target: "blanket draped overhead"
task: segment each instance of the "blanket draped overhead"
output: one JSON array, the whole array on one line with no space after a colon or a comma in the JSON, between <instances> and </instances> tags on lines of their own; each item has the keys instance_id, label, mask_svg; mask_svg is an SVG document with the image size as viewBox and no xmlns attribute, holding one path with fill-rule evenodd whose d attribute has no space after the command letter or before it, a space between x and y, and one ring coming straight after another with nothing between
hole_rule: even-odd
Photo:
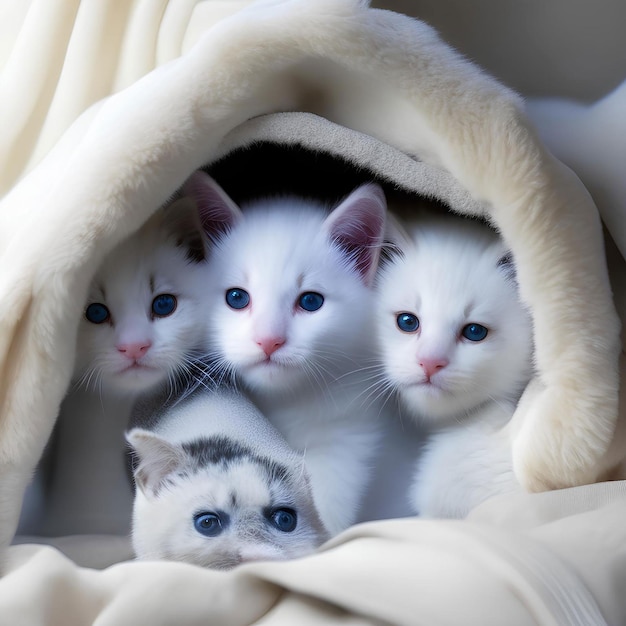
<instances>
[{"instance_id":1,"label":"blanket draped overhead","mask_svg":"<svg viewBox=\"0 0 626 626\"><path fill-rule=\"evenodd\" d=\"M598 211L579 178L545 148L525 114L522 100L444 43L428 25L392 12L376 10L357 0L267 0L259 2L173 0L91 3L34 1L12 4L0 29L0 118L0 266L0 547L5 554L8 588L0 580L0 601L18 602L10 589L38 569L60 578L83 574L48 548L14 547L5 552L16 528L22 495L51 432L72 372L77 327L90 279L105 254L137 228L180 187L190 173L246 147L267 143L330 154L394 187L439 200L458 213L484 217L499 230L515 256L521 294L533 314L536 374L515 412L512 445L515 473L528 492L593 483L603 474L618 415L619 318L613 305ZM348 533L323 554L292 564L255 565L260 578L242 572L231 577L168 563L149 579L157 586L180 574L179 593L192 578L189 594L215 583L215 594L229 586L256 600L251 614L228 623L253 623L278 600L276 590L301 568L324 572L329 558L359 559L359 548L385 536L388 543L408 541L413 559L421 559L414 535L427 527L410 520ZM397 619L321 589L304 600L297 583L279 610L284 622L306 624L301 611L325 615L324 622L367 623L358 614L382 621ZM111 601L109 617L97 623L127 623L133 599L148 591L140 583L147 564L130 564L89 577L90 602ZM152 623L169 623L162 598L154 598ZM227 602L213 604L205 597L202 610L232 611ZM528 615L544 615L546 609L536 597ZM45 576L34 577L34 594L44 594ZM95 614L86 609L73 623L91 623ZM423 532L445 532L436 524ZM523 610L508 597L510 610ZM464 521L451 526L463 534ZM591 598L585 609L596 615ZM376 550L362 553L376 561Z\"/></svg>"}]
</instances>

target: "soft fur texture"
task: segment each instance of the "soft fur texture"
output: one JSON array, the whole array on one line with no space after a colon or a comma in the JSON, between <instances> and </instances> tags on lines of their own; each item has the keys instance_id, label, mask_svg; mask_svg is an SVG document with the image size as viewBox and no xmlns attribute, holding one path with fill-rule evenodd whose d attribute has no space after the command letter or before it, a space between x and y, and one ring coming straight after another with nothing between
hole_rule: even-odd
<instances>
[{"instance_id":1,"label":"soft fur texture","mask_svg":"<svg viewBox=\"0 0 626 626\"><path fill-rule=\"evenodd\" d=\"M206 343L197 328L203 319L208 302L206 297L207 265L202 255L201 226L193 204L186 199L181 199L158 212L135 234L119 245L105 258L92 281L79 328L74 378L76 387L107 394L136 395L166 381L173 384L177 375L194 367L195 360L205 355ZM161 296L174 296L172 304L161 315L154 311L155 301ZM88 319L90 307L100 307L98 314L104 316L101 304L109 317L94 323Z\"/></svg>"},{"instance_id":2,"label":"soft fur texture","mask_svg":"<svg viewBox=\"0 0 626 626\"><path fill-rule=\"evenodd\" d=\"M126 435L137 458L135 471L136 491L133 518L132 541L139 559L165 559L182 561L219 569L229 569L242 562L294 558L311 553L328 535L315 507L303 458L292 450L258 410L239 393L222 387L218 389L201 389L183 400L165 406L150 399L148 410L142 403L134 410L133 425L148 421L149 429L136 426ZM290 518L295 515L295 523L282 530L271 520L283 511ZM195 520L203 515L210 518L209 535L203 534Z\"/></svg>"},{"instance_id":3,"label":"soft fur texture","mask_svg":"<svg viewBox=\"0 0 626 626\"><path fill-rule=\"evenodd\" d=\"M532 333L530 317L518 299L512 260L506 247L493 232L484 225L452 217L425 216L411 224L409 239L401 244L401 252L382 269L377 288L377 335L388 386L396 391L411 414L429 423L444 425L461 419L488 402L517 401L531 375ZM462 333L473 324L485 328L487 333L484 339L473 341ZM402 328L398 317L404 314L410 316L411 325L408 330Z\"/></svg>"},{"instance_id":4,"label":"soft fur texture","mask_svg":"<svg viewBox=\"0 0 626 626\"><path fill-rule=\"evenodd\" d=\"M509 431L502 431L513 415L515 404L531 376L532 328L530 317L518 298L512 258L498 236L484 225L459 218L425 215L410 224L409 233L399 245L401 250L382 270L378 286L378 340L384 371L383 386L397 393L406 414L424 423L432 430L425 451L418 461L410 496L415 512L427 517L462 517L487 497L519 488L513 473Z\"/></svg>"},{"instance_id":5,"label":"soft fur texture","mask_svg":"<svg viewBox=\"0 0 626 626\"><path fill-rule=\"evenodd\" d=\"M413 511L425 518L463 518L481 503L500 495L521 492L521 487L514 474L512 463L510 430L508 426L516 405L503 402L489 404L473 415L457 424L432 430L423 450L414 467L412 484L408 491L408 498Z\"/></svg>"},{"instance_id":6,"label":"soft fur texture","mask_svg":"<svg viewBox=\"0 0 626 626\"><path fill-rule=\"evenodd\" d=\"M211 177L199 172L185 185L185 192L196 200L205 230L212 241L209 253L211 279L208 290L212 305L207 314L207 335L218 376L233 376L294 448L304 453L318 509L330 532L336 533L353 523L370 474L370 464L377 445L379 405L366 399L362 368L373 356L371 340L373 298L372 287L384 234L386 205L383 192L377 185L365 185L355 190L328 214L324 206L298 198L282 198L257 201L240 211ZM230 305L228 299L233 293L246 300Z\"/></svg>"},{"instance_id":7,"label":"soft fur texture","mask_svg":"<svg viewBox=\"0 0 626 626\"><path fill-rule=\"evenodd\" d=\"M204 335L198 332L207 307L206 294L207 266L202 255L202 231L194 204L183 198L159 210L142 228L118 245L103 261L91 283L78 330L77 354L72 386L63 403L54 438L55 455L40 469L27 493L28 503L20 524L20 532L49 535L107 532L126 533L129 528L132 496L123 461L124 435L134 400L157 385L167 383L171 392L176 392L178 374L203 375L195 359L205 354ZM173 310L164 315L155 315L154 303L161 296L172 297ZM90 308L95 307L101 323L89 322Z\"/></svg>"},{"instance_id":8,"label":"soft fur texture","mask_svg":"<svg viewBox=\"0 0 626 626\"><path fill-rule=\"evenodd\" d=\"M428 25L351 0L289 0L258 5L208 29L209 21L196 20L189 30L188 3L159 5L149 27L141 28L151 3L137 3L126 21L117 3L66 5L61 13L44 2L28 4L30 17L7 61L8 109L0 142L4 196L0 204L0 296L0 524L0 545L7 546L16 524L22 492L45 445L72 374L76 333L90 280L103 257L165 202L193 171L247 142L247 119L291 110L293 134L276 136L281 145L329 145L359 169L365 161L392 185L397 181L413 191L449 198L452 210L481 213L499 227L516 260L520 290L533 315L537 374L515 415L514 454L516 473L525 487L537 490L596 480L598 463L613 435L617 405L618 319L613 308L597 210L579 180L545 149L524 115L520 99L444 44ZM423 549L429 536L417 522L406 522L389 541L372 539L376 531L356 530L345 547L323 559L272 567L263 581L283 580L295 592L277 606L246 575L223 578L177 564L130 564L100 575L81 571L49 550L12 549L5 564L15 575L2 581L2 598L12 606L5 619L41 619L41 604L31 597L45 598L47 619L75 623L141 621L172 623L186 615L225 620L232 607L225 599L242 608L236 589L257 602L261 619L293 617L294 596L314 612L321 596L328 600L324 617L337 620L337 605L355 607L363 619L363 585L354 584L355 558L377 565L375 589L370 567L358 572L364 585L381 599L375 620L408 621L417 614L442 611L441 594L420 596L434 604L416 608L415 576L398 577L400 556L411 573L418 563L426 581L438 572L448 598L450 585L472 593L446 605L465 621L486 624L504 614L501 602L494 611L494 587L502 591L501 576L476 580L476 559L463 567L407 549L409 533ZM612 509L563 521L570 543L550 524L535 533L568 562L578 557L580 541L599 522L616 542L593 549L595 568L577 568L615 624L624 621L619 597L608 597L613 586L594 582L622 569L611 566L622 542L622 510ZM183 608L167 593L146 604L146 589L170 588L199 590ZM494 533L462 524L440 540L459 554L456 529L467 531L467 543ZM73 586L72 603L85 609L68 616L66 594L50 593L50 576ZM549 604L539 600L547 585L538 583L529 623ZM491 554L499 558L520 535L507 532ZM603 487L575 490L587 504ZM310 587L296 574L319 572ZM536 553L541 565L549 551L542 542ZM546 495L551 503L562 503L559 492ZM395 178L393 163L403 163L403 174ZM519 594L505 608L519 610ZM308 124L299 135L298 115ZM519 581L520 567L507 580ZM526 544L516 554L527 555Z\"/></svg>"}]
</instances>

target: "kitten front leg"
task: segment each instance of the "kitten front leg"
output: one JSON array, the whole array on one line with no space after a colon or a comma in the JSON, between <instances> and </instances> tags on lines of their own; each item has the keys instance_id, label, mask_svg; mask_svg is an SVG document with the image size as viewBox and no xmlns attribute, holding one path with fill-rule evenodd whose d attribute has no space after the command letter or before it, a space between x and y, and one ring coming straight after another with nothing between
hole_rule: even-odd
<instances>
[{"instance_id":1,"label":"kitten front leg","mask_svg":"<svg viewBox=\"0 0 626 626\"><path fill-rule=\"evenodd\" d=\"M315 503L322 521L332 537L355 523L363 495L371 477L371 460L376 451L380 438L378 431L366 425L365 427L353 423L335 429L314 441L310 440L304 451L304 461L309 474ZM329 427L319 429L329 431Z\"/></svg>"},{"instance_id":2,"label":"kitten front leg","mask_svg":"<svg viewBox=\"0 0 626 626\"><path fill-rule=\"evenodd\" d=\"M417 461L413 483L408 495L415 512L424 517L463 518L475 507L491 497L521 490L513 472L511 453L511 438L509 422L515 406L503 403L490 405L471 417L471 421L453 426L432 434L421 456Z\"/></svg>"}]
</instances>

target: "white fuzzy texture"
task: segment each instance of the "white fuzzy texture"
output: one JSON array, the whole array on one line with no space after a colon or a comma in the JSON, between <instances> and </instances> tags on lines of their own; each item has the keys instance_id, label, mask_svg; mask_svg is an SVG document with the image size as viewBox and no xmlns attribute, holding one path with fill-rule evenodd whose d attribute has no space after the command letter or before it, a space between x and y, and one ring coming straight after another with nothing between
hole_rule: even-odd
<instances>
[{"instance_id":1,"label":"white fuzzy texture","mask_svg":"<svg viewBox=\"0 0 626 626\"><path fill-rule=\"evenodd\" d=\"M508 251L496 235L485 226L471 221L445 217L424 219L411 226L411 242L402 247L402 253L382 270L378 288L378 340L387 377L394 386L405 404L415 416L429 422L443 423L462 418L486 402L517 399L531 375L532 327L529 315L519 301L515 284L506 265L497 266ZM465 326L474 322L488 329L487 337L481 341L472 341L461 335ZM419 324L415 332L403 332L397 325L397 315L407 312L417 317ZM424 361L448 362L429 378L421 366Z\"/></svg>"},{"instance_id":2,"label":"white fuzzy texture","mask_svg":"<svg viewBox=\"0 0 626 626\"><path fill-rule=\"evenodd\" d=\"M206 351L204 337L198 330L208 305L205 287L208 269L205 261L191 260L188 255L193 231L186 222L194 220L194 207L181 200L160 211L136 233L119 245L105 258L92 281L84 309L95 302L107 306L110 318L102 323L93 323L83 314L79 327L74 377L76 386L108 393L136 395L164 382L173 382L175 374L185 370L193 360L202 357ZM172 313L165 316L156 316L151 308L156 297L166 294L176 297L176 305ZM146 351L136 358L122 351L128 345L146 345ZM198 223L195 240L202 241Z\"/></svg>"},{"instance_id":3,"label":"white fuzzy texture","mask_svg":"<svg viewBox=\"0 0 626 626\"><path fill-rule=\"evenodd\" d=\"M32 500L39 485L47 484L44 504L29 501L30 515L21 517L21 528L45 534L113 532L128 533L132 496L123 460L125 447L124 436L134 398L160 384L174 385L176 374L189 371L194 374L193 358L205 354L204 335L198 332L207 306L205 292L208 265L203 261L189 260L189 246L202 242L195 206L181 199L160 210L144 225L107 255L92 280L79 325L73 384L61 407L54 443L53 461L47 469L51 476L38 473L26 497ZM169 316L155 316L152 310L153 300L163 293L176 297L176 307ZM86 310L93 302L107 306L110 318L98 325L86 318ZM134 344L149 347L137 359L119 350Z\"/></svg>"},{"instance_id":4,"label":"white fuzzy texture","mask_svg":"<svg viewBox=\"0 0 626 626\"><path fill-rule=\"evenodd\" d=\"M418 465L410 497L416 511L425 516L461 517L488 496L516 488L509 435L498 432L510 421L517 400L531 376L532 327L529 315L519 299L510 260L503 263L507 250L495 233L482 224L453 217L424 217L410 225L410 237L401 243L401 252L381 272L378 287L378 341L385 374L385 385L395 390L409 415L427 424L434 432ZM473 341L464 336L464 329L475 323L488 331L482 340ZM399 328L398 315L413 315L415 329L408 332Z\"/></svg>"},{"instance_id":5,"label":"white fuzzy texture","mask_svg":"<svg viewBox=\"0 0 626 626\"><path fill-rule=\"evenodd\" d=\"M537 375L516 412L514 440L515 471L526 489L541 490L596 481L598 461L609 447L617 415L619 320L612 304L597 210L579 180L544 148L525 117L519 98L446 45L427 24L352 0L287 0L256 6L206 28L193 28L195 37L178 46L190 18L172 12L168 29L156 18L158 37L135 38L141 20L134 22L122 47L118 35L107 36L96 9L81 3L82 19L75 23L63 12L33 13L4 72L10 94L0 142L4 195L0 204L0 294L3 304L0 320L0 545L8 545L17 522L21 495L48 438L72 373L76 331L91 277L106 254L151 215L193 171L220 156L226 136L249 118L279 111L309 111L423 159L425 167L435 164L483 205L483 213L496 224L516 257L520 290L533 313ZM345 148L353 162L359 163L359 134ZM24 75L24 61L37 70L32 84ZM67 46L70 28L77 28L71 46Z\"/></svg>"},{"instance_id":6,"label":"white fuzzy texture","mask_svg":"<svg viewBox=\"0 0 626 626\"><path fill-rule=\"evenodd\" d=\"M240 394L228 389L203 390L159 413L157 424L148 430L136 426L126 435L138 458L132 536L133 547L138 558L178 560L219 569L228 569L241 562L293 558L310 553L328 536L315 508L303 458L292 450L258 410ZM191 444L217 436L227 439L226 445L213 444L204 447L219 459L203 464L183 448L183 444ZM215 536L205 536L194 527L194 518L201 513L216 513L223 522L222 532ZM271 511L286 508L296 513L297 523L294 529L284 532L271 525ZM244 447L247 453L237 458L228 459L228 445ZM267 475L272 463L284 469L280 477Z\"/></svg>"},{"instance_id":7,"label":"white fuzzy texture","mask_svg":"<svg viewBox=\"0 0 626 626\"><path fill-rule=\"evenodd\" d=\"M377 420L380 407L367 397L367 377L363 369L372 357L371 333L372 327L373 292L368 284L375 269L384 225L384 197L373 187L374 191L355 191L328 215L323 206L297 198L260 201L244 208L243 216L234 213L232 228L215 242L210 255L212 306L207 317L209 339L218 368L233 375L292 446L304 454L318 508L325 523L333 534L344 529L356 520L359 504L370 475L370 465L379 438ZM359 202L359 194L369 194L378 206L377 211L380 217L378 246L371 244L371 268L364 275L358 271L350 255L332 239L343 210ZM244 309L236 310L227 305L225 294L235 287L249 293L250 302ZM323 305L316 311L303 310L298 304L300 296L309 292L323 295ZM260 344L269 337L281 340L280 347L268 355Z\"/></svg>"},{"instance_id":8,"label":"white fuzzy texture","mask_svg":"<svg viewBox=\"0 0 626 626\"><path fill-rule=\"evenodd\" d=\"M522 491L513 471L510 432L506 426L514 412L514 405L505 403L500 404L492 403L476 415L453 426L443 428L432 433L415 467L413 483L407 495L414 511L424 518L463 518L478 505L494 496Z\"/></svg>"}]
</instances>

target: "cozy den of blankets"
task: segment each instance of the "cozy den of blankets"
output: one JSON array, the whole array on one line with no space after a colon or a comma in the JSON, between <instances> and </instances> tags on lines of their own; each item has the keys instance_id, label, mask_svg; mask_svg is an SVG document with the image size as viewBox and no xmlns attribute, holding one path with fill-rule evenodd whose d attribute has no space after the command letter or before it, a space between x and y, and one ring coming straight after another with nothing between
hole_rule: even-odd
<instances>
[{"instance_id":1,"label":"cozy den of blankets","mask_svg":"<svg viewBox=\"0 0 626 626\"><path fill-rule=\"evenodd\" d=\"M0 532L3 574L0 583L0 624L350 624L626 624L626 487L622 479L624 403L620 406L620 321L626 316L623 169L624 88L564 118L549 107L533 107L451 48L425 23L354 0L208 1L196 3L31 3L29 10L15 9L12 45L2 48L3 127L0 136L0 295ZM92 279L109 252L155 217L178 193L197 192L207 177L187 179L200 168L211 174L230 198L213 189L202 226L238 215L232 204L279 192L315 197L335 205L358 188L368 196L366 236L380 226L381 197L401 218L414 219L413 207L427 205L454 222L453 212L495 228L515 265L514 283L530 315L526 345L532 345L532 376L500 438L515 488L501 495L491 494L456 520L411 515L404 497L410 474L397 469L425 434L411 423L387 448L398 461L395 479L381 473L377 493L359 518L373 520L348 527L330 506L328 526L311 505L307 481L299 495L321 546L305 556L286 560L255 559L224 571L168 560L134 559L129 536L133 492L125 456L126 407L100 420L72 403L77 341L85 314L100 322L108 320L106 307L85 309ZM322 227L347 248L354 267L370 285L378 255L350 239L343 220L329 218ZM266 519L287 535L295 528L294 510L273 508ZM221 520L210 511L194 520L208 542ZM142 433L137 444L177 461L169 446ZM308 312L321 308L320 294L310 287L297 302ZM172 477L153 484L146 464L135 473L139 485L155 492ZM168 293L152 303L154 316L168 317L174 305ZM239 283L226 294L233 308L248 306ZM400 309L396 322L412 333L418 318ZM598 141L593 128L613 122L616 130ZM272 478L282 484L291 467L273 468ZM481 325L468 324L470 339L481 340ZM394 221L388 220L386 238L395 236ZM270 355L285 338L273 339Z\"/></svg>"}]
</instances>

